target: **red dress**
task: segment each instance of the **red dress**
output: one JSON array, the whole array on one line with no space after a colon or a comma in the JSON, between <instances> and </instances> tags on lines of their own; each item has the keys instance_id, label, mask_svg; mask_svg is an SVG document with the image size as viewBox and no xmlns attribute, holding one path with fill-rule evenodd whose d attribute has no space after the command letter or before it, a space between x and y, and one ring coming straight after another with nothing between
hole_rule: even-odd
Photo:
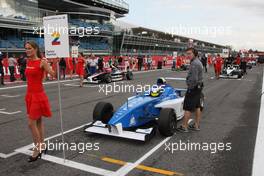
<instances>
[{"instance_id":1,"label":"red dress","mask_svg":"<svg viewBox=\"0 0 264 176\"><path fill-rule=\"evenodd\" d=\"M77 63L76 73L80 76L84 76L84 65L85 61L84 58L80 57L82 58L78 58Z\"/></svg>"},{"instance_id":2,"label":"red dress","mask_svg":"<svg viewBox=\"0 0 264 176\"><path fill-rule=\"evenodd\" d=\"M25 98L28 117L33 120L37 120L41 118L43 116L47 117L51 117L52 113L51 113L49 101L47 96L44 90L42 81L43 81L44 74L44 70L40 67L41 60L37 60L28 60L27 63L26 71L25 72L27 80L27 92Z\"/></svg>"},{"instance_id":3,"label":"red dress","mask_svg":"<svg viewBox=\"0 0 264 176\"><path fill-rule=\"evenodd\" d=\"M68 68L70 71L73 71L74 67L73 69L74 65L73 67L73 61L72 57L68 57L70 58L67 58Z\"/></svg>"}]
</instances>

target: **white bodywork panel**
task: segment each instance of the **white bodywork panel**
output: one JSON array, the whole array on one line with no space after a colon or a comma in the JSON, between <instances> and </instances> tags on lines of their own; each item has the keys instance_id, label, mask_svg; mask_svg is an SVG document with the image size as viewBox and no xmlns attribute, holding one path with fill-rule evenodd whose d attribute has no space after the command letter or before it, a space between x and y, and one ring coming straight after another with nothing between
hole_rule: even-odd
<instances>
[{"instance_id":1,"label":"white bodywork panel","mask_svg":"<svg viewBox=\"0 0 264 176\"><path fill-rule=\"evenodd\" d=\"M133 131L129 131L123 130L122 125L123 124L118 124L115 126L111 126L111 130L103 123L100 121L96 121L93 125L85 129L86 132L94 133L99 134L111 136L123 138L136 140L141 141L146 141L147 134L148 135L150 135L154 128L142 129L137 129L134 133Z\"/></svg>"},{"instance_id":2,"label":"white bodywork panel","mask_svg":"<svg viewBox=\"0 0 264 176\"><path fill-rule=\"evenodd\" d=\"M182 118L184 116L184 112L183 107L184 97L180 97L182 98L172 99L174 100L168 100L158 104L154 107L159 108L169 108L174 109L175 113L176 113L177 117L178 120Z\"/></svg>"}]
</instances>

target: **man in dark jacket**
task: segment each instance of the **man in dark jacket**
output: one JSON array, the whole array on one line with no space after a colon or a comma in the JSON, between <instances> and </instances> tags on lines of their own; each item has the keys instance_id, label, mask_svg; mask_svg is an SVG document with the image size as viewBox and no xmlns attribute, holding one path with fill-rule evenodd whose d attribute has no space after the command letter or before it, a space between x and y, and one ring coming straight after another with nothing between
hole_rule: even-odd
<instances>
[{"instance_id":1,"label":"man in dark jacket","mask_svg":"<svg viewBox=\"0 0 264 176\"><path fill-rule=\"evenodd\" d=\"M1 74L0 80L0 84L3 85L4 85L4 75L3 62L3 55L1 51L0 52L0 76Z\"/></svg>"},{"instance_id":2,"label":"man in dark jacket","mask_svg":"<svg viewBox=\"0 0 264 176\"><path fill-rule=\"evenodd\" d=\"M201 61L203 66L205 70L205 73L207 73L207 58L204 53L201 58Z\"/></svg>"},{"instance_id":3,"label":"man in dark jacket","mask_svg":"<svg viewBox=\"0 0 264 176\"><path fill-rule=\"evenodd\" d=\"M23 56L25 55L20 55L20 58L18 59L18 63L20 74L21 80L26 81L25 71L27 63L26 60L27 59Z\"/></svg>"}]
</instances>

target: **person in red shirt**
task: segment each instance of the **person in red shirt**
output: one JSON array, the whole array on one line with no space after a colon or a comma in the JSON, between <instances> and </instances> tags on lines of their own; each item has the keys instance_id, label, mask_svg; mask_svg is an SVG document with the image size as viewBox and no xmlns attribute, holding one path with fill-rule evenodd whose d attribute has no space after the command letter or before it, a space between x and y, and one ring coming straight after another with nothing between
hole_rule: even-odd
<instances>
[{"instance_id":1,"label":"person in red shirt","mask_svg":"<svg viewBox=\"0 0 264 176\"><path fill-rule=\"evenodd\" d=\"M241 64L241 60L240 55L237 55L236 62L235 60L236 65L240 65Z\"/></svg>"},{"instance_id":2,"label":"person in red shirt","mask_svg":"<svg viewBox=\"0 0 264 176\"><path fill-rule=\"evenodd\" d=\"M182 60L181 56L178 56L177 59L176 63L177 69L180 69L182 65Z\"/></svg>"},{"instance_id":3,"label":"person in red shirt","mask_svg":"<svg viewBox=\"0 0 264 176\"><path fill-rule=\"evenodd\" d=\"M66 59L69 72L70 76L70 79L72 79L73 71L74 70L73 59L71 55L70 56L70 57Z\"/></svg>"},{"instance_id":4,"label":"person in red shirt","mask_svg":"<svg viewBox=\"0 0 264 176\"><path fill-rule=\"evenodd\" d=\"M219 53L216 58L215 64L216 74L216 78L219 79L222 68L223 60L220 56Z\"/></svg>"},{"instance_id":5,"label":"person in red shirt","mask_svg":"<svg viewBox=\"0 0 264 176\"><path fill-rule=\"evenodd\" d=\"M55 75L54 71L51 69L46 60L42 60L40 54L38 45L34 42L26 42L25 46L27 58L27 65L25 73L27 80L27 90L25 98L27 112L28 120L28 124L32 134L34 143L33 155L29 157L28 162L32 162L38 160L36 159L41 158L42 153L47 151L47 148L44 142L44 126L42 122L42 117L51 117L52 115L49 101L47 96L44 90L44 87L42 82L44 77L44 72L46 71L51 75Z\"/></svg>"},{"instance_id":6,"label":"person in red shirt","mask_svg":"<svg viewBox=\"0 0 264 176\"><path fill-rule=\"evenodd\" d=\"M84 75L85 69L84 71L85 67L85 63L86 61L84 57L83 53L79 53L79 56L77 60L77 64L76 73L79 75L80 79L80 87L83 87L83 83Z\"/></svg>"}]
</instances>

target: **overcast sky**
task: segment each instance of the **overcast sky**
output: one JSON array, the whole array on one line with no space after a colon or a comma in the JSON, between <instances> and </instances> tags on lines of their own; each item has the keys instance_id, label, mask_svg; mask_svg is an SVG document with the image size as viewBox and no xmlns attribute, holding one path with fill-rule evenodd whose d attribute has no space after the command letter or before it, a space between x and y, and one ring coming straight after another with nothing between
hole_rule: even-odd
<instances>
[{"instance_id":1,"label":"overcast sky","mask_svg":"<svg viewBox=\"0 0 264 176\"><path fill-rule=\"evenodd\" d=\"M253 49L264 50L264 0L139 0L126 0L130 6L130 13L125 17L120 20L137 25L163 31L172 34L176 34L225 45L230 45L237 49L247 49L251 48Z\"/></svg>"}]
</instances>

